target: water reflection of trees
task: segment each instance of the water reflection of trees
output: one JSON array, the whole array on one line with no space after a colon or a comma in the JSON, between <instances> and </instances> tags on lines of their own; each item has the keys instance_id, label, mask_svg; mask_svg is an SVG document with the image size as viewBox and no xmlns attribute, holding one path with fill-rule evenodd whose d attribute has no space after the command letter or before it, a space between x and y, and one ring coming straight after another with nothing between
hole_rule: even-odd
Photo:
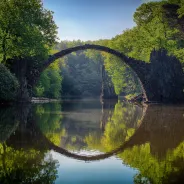
<instances>
[{"instance_id":1,"label":"water reflection of trees","mask_svg":"<svg viewBox=\"0 0 184 184\"><path fill-rule=\"evenodd\" d=\"M96 150L103 152L108 152L121 146L123 142L127 141L126 148L124 146L122 151L118 151L117 157L122 158L123 163L139 170L138 174L134 178L134 183L176 183L184 181L183 173L184 169L184 140L183 107L157 106L149 106L143 119L141 119L142 114L142 110L136 106L132 106L129 104L124 104L119 102L115 105L114 109L110 108L106 112L106 116L101 116L106 118L106 122L103 118L104 126L101 131L88 131L86 135L80 137L84 146L81 149ZM67 129L65 126L65 135L69 134ZM74 143L71 150L75 150ZM99 159L104 158L99 156ZM107 114L109 115L107 119Z\"/></svg>"},{"instance_id":2,"label":"water reflection of trees","mask_svg":"<svg viewBox=\"0 0 184 184\"><path fill-rule=\"evenodd\" d=\"M114 108L107 119L104 131L101 135L99 135L94 132L90 133L85 137L85 141L87 144L87 149L96 149L100 151L110 151L119 147L123 144L123 142L129 138L134 132L136 128L137 127L142 115L142 109L136 106L134 106L130 104L124 104L120 102L116 103Z\"/></svg>"},{"instance_id":3,"label":"water reflection of trees","mask_svg":"<svg viewBox=\"0 0 184 184\"><path fill-rule=\"evenodd\" d=\"M76 104L72 107L67 107L67 111L64 111L63 115L61 115L60 108L56 103L53 107L46 104L42 105L36 106L36 121L41 130L48 139L53 142L52 138L48 136L50 135L54 136L57 140L57 146L60 139L60 145L65 148L71 150L75 150L89 149L95 149L94 145L96 144L98 150L105 151L109 151L114 149L118 147L129 137L133 134L134 130L138 125L139 120L141 119L142 113L142 109L137 106L131 104L119 103L116 104L111 102L103 104L103 107L101 115L99 114L100 110L99 104L94 104L87 107L85 103L81 105L77 105L77 109L75 109ZM93 119L90 123L90 118L86 118L92 114ZM106 145L111 145L108 149L104 147ZM103 127L101 126L101 122L103 122ZM73 110L71 112L70 108Z\"/></svg>"},{"instance_id":4,"label":"water reflection of trees","mask_svg":"<svg viewBox=\"0 0 184 184\"><path fill-rule=\"evenodd\" d=\"M27 120L30 118L26 117L26 113L29 111L29 107L22 107L18 106L14 108L11 107L0 109L0 129L1 133L0 146L0 183L6 184L13 183L24 183L28 184L39 183L53 183L57 176L57 170L58 162L52 158L52 156L46 148L40 150L36 148L35 150L37 142L32 141L28 141L33 137L34 131L28 131L26 127L29 127ZM28 139L26 134L29 132ZM26 139L23 138L26 137Z\"/></svg>"},{"instance_id":5,"label":"water reflection of trees","mask_svg":"<svg viewBox=\"0 0 184 184\"><path fill-rule=\"evenodd\" d=\"M184 125L183 121L184 121L183 115L184 109L183 107L159 106L152 106L147 108L147 112L142 123L141 128L139 131L139 141L137 136L133 147L128 148L117 156L123 160L123 162L139 170L139 173L135 177L135 183L153 183L157 184L162 183L184 183L184 178L183 174L184 170Z\"/></svg>"},{"instance_id":6,"label":"water reflection of trees","mask_svg":"<svg viewBox=\"0 0 184 184\"><path fill-rule=\"evenodd\" d=\"M48 104L40 104L35 106L34 109L34 117L36 124L44 135L52 142L56 145L59 145L61 140L61 137L65 136L65 128L62 128L62 121L61 108L61 104L57 103L50 103Z\"/></svg>"},{"instance_id":7,"label":"water reflection of trees","mask_svg":"<svg viewBox=\"0 0 184 184\"><path fill-rule=\"evenodd\" d=\"M26 183L39 183L40 180L53 183L57 174L57 163L47 151L52 148L45 144L42 134L50 141L57 146L61 146L65 142L65 147L75 151L80 149L93 150L97 150L101 152L108 152L122 146L122 143L127 141L126 145L123 149L118 151L117 157L121 159L123 163L138 169L138 173L134 178L134 183L176 183L184 181L183 173L184 169L184 140L183 107L157 106L149 106L143 119L141 119L142 113L142 109L136 106L119 102L114 106L105 105L101 118L99 116L99 124L92 127L91 125L83 123L79 126L86 126L81 134L78 134L81 129L75 129L75 126L67 126L65 114L61 114L61 104L53 104L35 105L31 111L30 116L27 123L25 117L20 117L16 112L9 109L0 111L0 128L1 132L0 157L0 182L6 183L23 181ZM104 128L100 125L102 120ZM24 120L24 124L19 122ZM74 120L70 124L75 124ZM41 135L38 130L41 130ZM112 156L110 154L106 156ZM101 160L103 157L99 157Z\"/></svg>"},{"instance_id":8,"label":"water reflection of trees","mask_svg":"<svg viewBox=\"0 0 184 184\"><path fill-rule=\"evenodd\" d=\"M4 184L15 183L52 183L55 181L57 172L56 167L57 163L52 157L50 154L47 154L38 150L31 149L27 150L23 149L19 150L17 150L9 146L5 143L1 144L0 145L0 182Z\"/></svg>"},{"instance_id":9,"label":"water reflection of trees","mask_svg":"<svg viewBox=\"0 0 184 184\"><path fill-rule=\"evenodd\" d=\"M11 107L7 108L0 109L0 142L2 142L8 139L11 134L16 130L19 123L18 119L16 117L15 108L12 107L10 108Z\"/></svg>"}]
</instances>

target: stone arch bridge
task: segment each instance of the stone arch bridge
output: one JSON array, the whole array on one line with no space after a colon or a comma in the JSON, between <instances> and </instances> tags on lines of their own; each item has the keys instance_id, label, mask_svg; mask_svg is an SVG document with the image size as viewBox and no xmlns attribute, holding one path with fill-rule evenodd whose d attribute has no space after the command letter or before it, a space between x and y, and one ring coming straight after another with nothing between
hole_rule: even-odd
<instances>
[{"instance_id":1,"label":"stone arch bridge","mask_svg":"<svg viewBox=\"0 0 184 184\"><path fill-rule=\"evenodd\" d=\"M175 57L167 55L167 51L163 49L157 51L153 50L150 56L150 62L148 63L128 57L124 54L120 52L110 48L104 46L89 44L84 45L66 49L54 54L47 59L42 67L39 71L34 81L38 81L41 72L45 69L57 59L61 58L73 52L89 49L95 49L93 50L103 51L118 57L119 58L134 71L138 78L142 87L143 95L144 100L148 102L180 102L184 100L183 89L183 72L181 64Z\"/></svg>"}]
</instances>

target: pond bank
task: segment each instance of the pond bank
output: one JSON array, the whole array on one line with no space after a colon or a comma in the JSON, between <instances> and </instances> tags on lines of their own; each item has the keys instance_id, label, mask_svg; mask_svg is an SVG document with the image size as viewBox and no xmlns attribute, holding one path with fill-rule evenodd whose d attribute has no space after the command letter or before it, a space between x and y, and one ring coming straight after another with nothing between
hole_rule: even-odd
<instances>
[{"instance_id":1,"label":"pond bank","mask_svg":"<svg viewBox=\"0 0 184 184\"><path fill-rule=\"evenodd\" d=\"M53 99L41 97L32 97L31 102L34 103L42 103L55 102L60 101L57 99Z\"/></svg>"}]
</instances>

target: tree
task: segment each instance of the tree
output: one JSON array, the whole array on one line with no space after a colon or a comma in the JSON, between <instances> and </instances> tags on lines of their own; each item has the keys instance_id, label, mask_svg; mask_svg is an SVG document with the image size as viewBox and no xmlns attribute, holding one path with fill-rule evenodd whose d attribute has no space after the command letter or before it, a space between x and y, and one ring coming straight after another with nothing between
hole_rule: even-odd
<instances>
[{"instance_id":1,"label":"tree","mask_svg":"<svg viewBox=\"0 0 184 184\"><path fill-rule=\"evenodd\" d=\"M43 8L42 0L28 0L26 1L22 0L16 1L18 0L2 0L0 3L0 40L1 44L0 51L0 55L1 61L6 62L7 58L35 56L42 56L46 57L48 52L48 48L55 43L57 31L56 32L57 27L53 20L53 12L50 11Z\"/></svg>"},{"instance_id":2,"label":"tree","mask_svg":"<svg viewBox=\"0 0 184 184\"><path fill-rule=\"evenodd\" d=\"M162 6L167 2L164 1L160 2L153 2L142 4L136 11L134 15L134 21L136 22L137 26L137 35L138 35L137 39L134 43L134 45L141 53L141 49L144 53L146 48L147 52L148 57L149 56L152 50L155 49L157 50L161 48L165 48L168 52L170 54L175 56L182 62L184 62L183 57L183 42L184 44L183 39L179 30L177 27L173 27L169 26L169 24L165 16L165 11ZM135 56L135 57L139 55L138 51ZM139 39L141 35L142 39ZM148 60L146 61L149 61L149 57Z\"/></svg>"},{"instance_id":3,"label":"tree","mask_svg":"<svg viewBox=\"0 0 184 184\"><path fill-rule=\"evenodd\" d=\"M0 87L1 85L0 90L0 101L8 101L15 100L15 98L17 94L19 85L18 81L14 75L10 73L10 71L2 64L0 64Z\"/></svg>"},{"instance_id":4,"label":"tree","mask_svg":"<svg viewBox=\"0 0 184 184\"><path fill-rule=\"evenodd\" d=\"M53 20L53 12L49 11L44 8L41 0L26 0L28 1L20 0L2 0L0 3L0 61L6 64L10 69L11 67L11 72L15 74L19 81L20 85L17 100L22 101L26 101L30 100L30 93L32 90L32 84L28 79L32 80L39 72L40 65L43 64L44 59L48 57L50 49L56 41L57 27ZM31 74L31 76L28 75Z\"/></svg>"},{"instance_id":5,"label":"tree","mask_svg":"<svg viewBox=\"0 0 184 184\"><path fill-rule=\"evenodd\" d=\"M88 57L89 51L79 51L74 53L70 54L63 58L63 61L59 62L61 63L60 70L61 68L61 74L63 78L62 83L62 95L65 96L75 96L79 97L86 96L84 97L95 96L100 95L101 83L101 79L99 63L95 61L94 62L94 58ZM72 47L83 44L80 40L76 40L78 41L63 41L60 43L56 45L57 49L65 49L69 47Z\"/></svg>"},{"instance_id":6,"label":"tree","mask_svg":"<svg viewBox=\"0 0 184 184\"><path fill-rule=\"evenodd\" d=\"M60 98L61 94L61 89L62 77L60 73L60 69L57 62L55 63L54 63L41 74L40 79L34 91L34 95L41 97L56 98Z\"/></svg>"},{"instance_id":7,"label":"tree","mask_svg":"<svg viewBox=\"0 0 184 184\"><path fill-rule=\"evenodd\" d=\"M184 2L181 0L168 0L162 5L164 6L162 6L164 10L164 14L163 16L171 28L174 28L172 27L179 29L182 34L182 38L184 35L183 36L184 31L183 27L184 21Z\"/></svg>"}]
</instances>

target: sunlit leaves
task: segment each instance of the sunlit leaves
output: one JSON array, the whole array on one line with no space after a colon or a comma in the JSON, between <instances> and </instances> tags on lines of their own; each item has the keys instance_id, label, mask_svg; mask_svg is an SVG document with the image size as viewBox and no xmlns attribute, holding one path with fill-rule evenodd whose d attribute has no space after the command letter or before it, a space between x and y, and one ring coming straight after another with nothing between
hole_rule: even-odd
<instances>
[{"instance_id":1,"label":"sunlit leaves","mask_svg":"<svg viewBox=\"0 0 184 184\"><path fill-rule=\"evenodd\" d=\"M60 98L61 94L61 89L62 77L60 71L59 63L57 61L51 65L42 73L39 81L36 87L35 88L35 95L39 97L57 98Z\"/></svg>"},{"instance_id":2,"label":"sunlit leaves","mask_svg":"<svg viewBox=\"0 0 184 184\"><path fill-rule=\"evenodd\" d=\"M184 144L182 141L176 148L172 150L168 150L166 156L161 160L156 157L156 156L152 155L150 145L151 144L147 143L143 145L137 146L132 147L134 148L126 149L123 153L119 154L119 157L123 159L124 162L132 167L136 168L139 170L139 174L137 174L134 178L135 181L139 180L140 181L146 179L150 182L154 184L156 184L167 183L171 181L172 176L182 174L181 172L182 172L184 168L183 166L179 164L174 164L179 162L184 159L184 153L183 148Z\"/></svg>"},{"instance_id":3,"label":"sunlit leaves","mask_svg":"<svg viewBox=\"0 0 184 184\"><path fill-rule=\"evenodd\" d=\"M18 180L22 183L42 183L40 182L52 183L54 182L57 176L57 171L56 169L57 165L57 161L53 159L51 155L37 150L31 149L22 149L18 150L6 145L5 143L1 144L0 145L0 182L5 183L17 183Z\"/></svg>"},{"instance_id":4,"label":"sunlit leaves","mask_svg":"<svg viewBox=\"0 0 184 184\"><path fill-rule=\"evenodd\" d=\"M26 1L22 0L17 1L15 0L2 0L0 3L0 40L1 44L0 51L0 55L2 56L1 60L18 56L21 57L34 56L41 55L46 57L48 53L48 46L51 46L56 41L57 27L53 20L53 12L45 9L43 7L41 0L30 0Z\"/></svg>"},{"instance_id":5,"label":"sunlit leaves","mask_svg":"<svg viewBox=\"0 0 184 184\"><path fill-rule=\"evenodd\" d=\"M52 142L56 145L59 145L60 143L61 137L65 135L65 129L62 129L61 126L62 115L60 113L60 105L56 103L52 103L54 104L37 105L35 110L36 114L36 120L40 129L45 136Z\"/></svg>"},{"instance_id":6,"label":"sunlit leaves","mask_svg":"<svg viewBox=\"0 0 184 184\"><path fill-rule=\"evenodd\" d=\"M117 148L120 146L134 134L135 129L137 125L135 123L135 127L131 127L131 123L134 122L136 123L140 118L141 114L137 115L136 112L136 108L132 106L131 105L127 106L122 103L118 102L115 106L115 108L112 112L112 116L109 117L107 122L106 123L105 130L102 136L97 135L99 134L91 133L87 136L86 136L85 140L87 144L90 149L96 149L100 151L112 151L112 150Z\"/></svg>"}]
</instances>

